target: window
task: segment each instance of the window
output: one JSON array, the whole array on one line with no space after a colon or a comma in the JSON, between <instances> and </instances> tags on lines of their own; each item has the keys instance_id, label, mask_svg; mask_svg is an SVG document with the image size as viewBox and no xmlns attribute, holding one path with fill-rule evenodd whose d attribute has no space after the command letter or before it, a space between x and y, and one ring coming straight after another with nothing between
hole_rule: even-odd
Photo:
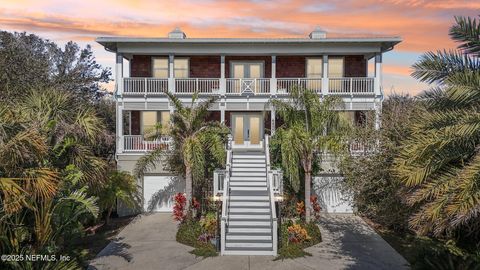
<instances>
[{"instance_id":1,"label":"window","mask_svg":"<svg viewBox=\"0 0 480 270\"><path fill-rule=\"evenodd\" d=\"M153 77L158 78L168 78L169 72L169 67L168 69L169 64L168 62L168 58L153 58Z\"/></svg>"},{"instance_id":2,"label":"window","mask_svg":"<svg viewBox=\"0 0 480 270\"><path fill-rule=\"evenodd\" d=\"M162 129L168 128L168 127L170 123L170 112L168 111L143 111L142 114L142 134L145 136L152 136L159 133L162 130L158 130L158 125L160 122Z\"/></svg>"},{"instance_id":3,"label":"window","mask_svg":"<svg viewBox=\"0 0 480 270\"><path fill-rule=\"evenodd\" d=\"M189 76L189 60L187 59L174 59L174 77L177 78L188 78Z\"/></svg>"},{"instance_id":4,"label":"window","mask_svg":"<svg viewBox=\"0 0 480 270\"><path fill-rule=\"evenodd\" d=\"M321 78L322 76L323 64L323 60L320 58L310 58L308 59L307 60L307 77L310 78Z\"/></svg>"},{"instance_id":5,"label":"window","mask_svg":"<svg viewBox=\"0 0 480 270\"><path fill-rule=\"evenodd\" d=\"M169 78L169 62L168 57L158 57L153 59L153 77L158 78ZM189 60L185 58L180 58L178 59L174 59L174 77L179 78L189 78Z\"/></svg>"},{"instance_id":6,"label":"window","mask_svg":"<svg viewBox=\"0 0 480 270\"><path fill-rule=\"evenodd\" d=\"M328 61L328 77L331 78L340 78L344 76L344 59L339 57L330 57Z\"/></svg>"}]
</instances>

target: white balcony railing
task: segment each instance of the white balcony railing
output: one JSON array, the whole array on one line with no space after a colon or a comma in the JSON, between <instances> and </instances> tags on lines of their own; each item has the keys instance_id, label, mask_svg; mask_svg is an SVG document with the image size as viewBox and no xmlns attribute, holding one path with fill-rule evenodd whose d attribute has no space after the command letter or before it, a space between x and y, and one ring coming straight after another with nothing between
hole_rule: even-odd
<instances>
[{"instance_id":1,"label":"white balcony railing","mask_svg":"<svg viewBox=\"0 0 480 270\"><path fill-rule=\"evenodd\" d=\"M166 149L166 150L171 149L172 143L171 139L167 137L160 137L156 139L152 140L145 140L143 135L123 135L123 148L125 152L146 152L151 151L160 147Z\"/></svg>"},{"instance_id":2,"label":"white balcony railing","mask_svg":"<svg viewBox=\"0 0 480 270\"><path fill-rule=\"evenodd\" d=\"M175 78L171 79L147 78L123 78L123 84L117 86L119 93L128 96L142 95L143 96L153 96L162 94L169 91L179 94L190 95L195 92L208 95L262 95L289 94L293 88L298 87L309 89L323 95L347 95L351 96L374 95L381 95L380 87L374 77L351 77L349 78L227 78L223 79L217 78Z\"/></svg>"},{"instance_id":3,"label":"white balcony railing","mask_svg":"<svg viewBox=\"0 0 480 270\"><path fill-rule=\"evenodd\" d=\"M220 89L220 79L210 78L190 78L186 79L175 79L175 93L182 94L192 94L195 92L202 94L206 94L219 93Z\"/></svg>"},{"instance_id":4,"label":"white balcony railing","mask_svg":"<svg viewBox=\"0 0 480 270\"><path fill-rule=\"evenodd\" d=\"M328 85L328 91L330 94L345 95L343 94L352 95L359 95L370 94L374 93L374 78L359 77L355 78L329 78Z\"/></svg>"},{"instance_id":5,"label":"white balcony railing","mask_svg":"<svg viewBox=\"0 0 480 270\"><path fill-rule=\"evenodd\" d=\"M309 89L314 91L320 94L322 89L322 79L320 78L278 78L277 81L277 93L280 94L287 94L291 92L293 88L298 87Z\"/></svg>"},{"instance_id":6,"label":"white balcony railing","mask_svg":"<svg viewBox=\"0 0 480 270\"><path fill-rule=\"evenodd\" d=\"M270 94L270 79L266 78L227 78L226 81L226 94L229 95L255 94Z\"/></svg>"}]
</instances>

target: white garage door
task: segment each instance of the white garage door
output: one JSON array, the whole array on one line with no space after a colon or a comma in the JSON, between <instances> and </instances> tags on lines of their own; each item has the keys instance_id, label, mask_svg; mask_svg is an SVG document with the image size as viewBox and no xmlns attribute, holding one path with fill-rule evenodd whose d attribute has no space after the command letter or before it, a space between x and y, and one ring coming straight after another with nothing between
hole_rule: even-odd
<instances>
[{"instance_id":1,"label":"white garage door","mask_svg":"<svg viewBox=\"0 0 480 270\"><path fill-rule=\"evenodd\" d=\"M340 183L343 179L343 177L334 175L330 176L325 174L324 176L320 176L314 177L313 182L313 188L315 193L318 197L319 204L321 205L323 211L330 213L353 213L352 202L341 192Z\"/></svg>"},{"instance_id":2,"label":"white garage door","mask_svg":"<svg viewBox=\"0 0 480 270\"><path fill-rule=\"evenodd\" d=\"M182 179L178 177L172 176L144 176L143 191L143 205L144 211L149 212L171 212L173 209L174 201L174 197L176 193L180 192L184 192L184 184Z\"/></svg>"}]
</instances>

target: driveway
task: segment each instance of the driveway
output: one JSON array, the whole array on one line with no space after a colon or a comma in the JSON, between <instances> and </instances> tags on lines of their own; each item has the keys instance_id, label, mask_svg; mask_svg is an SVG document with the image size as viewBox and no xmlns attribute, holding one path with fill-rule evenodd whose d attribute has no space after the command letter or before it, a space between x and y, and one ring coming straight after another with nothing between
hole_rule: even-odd
<instances>
[{"instance_id":1,"label":"driveway","mask_svg":"<svg viewBox=\"0 0 480 270\"><path fill-rule=\"evenodd\" d=\"M192 248L175 242L176 224L172 221L171 214L157 213L159 214L143 215L138 217L121 232L116 240L112 242L103 250L97 256L91 263L89 269L175 269L201 270L226 269L230 270L243 269L247 270L260 269L290 270L303 269L385 269L393 270L398 269L408 269L407 262L360 218L352 215L326 215L322 217L321 228L323 242L306 250L313 255L308 257L293 260L273 261L271 256L221 256L203 259L188 253Z\"/></svg>"}]
</instances>

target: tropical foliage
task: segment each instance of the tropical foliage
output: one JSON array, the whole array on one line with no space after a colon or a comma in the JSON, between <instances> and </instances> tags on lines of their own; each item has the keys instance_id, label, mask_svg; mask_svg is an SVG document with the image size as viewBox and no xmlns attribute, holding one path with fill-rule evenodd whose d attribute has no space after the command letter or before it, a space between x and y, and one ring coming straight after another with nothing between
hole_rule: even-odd
<instances>
[{"instance_id":1,"label":"tropical foliage","mask_svg":"<svg viewBox=\"0 0 480 270\"><path fill-rule=\"evenodd\" d=\"M168 97L175 107L175 111L171 116L172 123L168 129L160 129L165 130L163 135L169 136L174 140L172 149L158 148L138 160L135 169L135 176L142 177L144 173L156 167L163 160L167 161L165 167L177 175L181 175L185 177L186 189L186 209L188 210L192 201L193 195L193 186L201 182L206 177L208 165L223 164L226 160L224 147L228 130L225 126L213 121L207 121L210 106L216 101L213 97L201 102L197 101L198 96L194 94L190 106L186 106L174 95L167 93Z\"/></svg>"},{"instance_id":2,"label":"tropical foliage","mask_svg":"<svg viewBox=\"0 0 480 270\"><path fill-rule=\"evenodd\" d=\"M311 191L312 175L315 165L321 163L321 159L327 152L332 154L339 153L345 150L345 135L349 125L343 119L339 111L335 110L340 104L339 99L332 97L328 97L321 100L316 92L301 88L292 89L288 102L276 99L271 101L283 123L277 130L272 139L273 148L277 147L281 154L281 162L282 168L294 192L298 192L303 181L304 188L305 216L307 221L310 221L312 207L310 201Z\"/></svg>"},{"instance_id":3,"label":"tropical foliage","mask_svg":"<svg viewBox=\"0 0 480 270\"><path fill-rule=\"evenodd\" d=\"M421 95L419 99L424 106L412 122L411 131L399 156L395 161L395 172L408 189L407 204L419 208L410 220L410 224L413 229L423 234L432 233L438 236L448 234L461 229L468 233L478 234L480 230L480 155L478 151L480 144L480 61L479 57L480 45L479 38L480 26L475 19L456 17L456 23L450 30L450 35L454 41L460 42L459 50L428 52L413 66L412 76L424 82L433 83L435 87Z\"/></svg>"}]
</instances>

